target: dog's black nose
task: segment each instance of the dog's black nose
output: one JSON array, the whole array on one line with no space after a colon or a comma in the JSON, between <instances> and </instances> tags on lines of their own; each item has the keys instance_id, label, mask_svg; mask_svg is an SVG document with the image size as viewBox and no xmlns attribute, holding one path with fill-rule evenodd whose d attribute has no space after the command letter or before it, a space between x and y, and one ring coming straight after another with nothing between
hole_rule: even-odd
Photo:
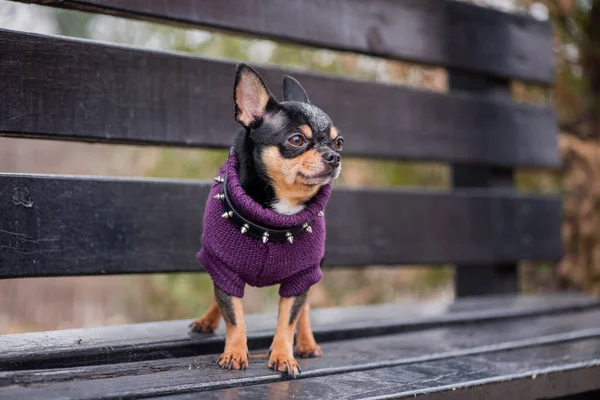
<instances>
[{"instance_id":1,"label":"dog's black nose","mask_svg":"<svg viewBox=\"0 0 600 400\"><path fill-rule=\"evenodd\" d=\"M333 151L330 150L323 153L322 154L323 159L330 165L333 167L337 167L340 163L341 159L341 156L337 153Z\"/></svg>"}]
</instances>

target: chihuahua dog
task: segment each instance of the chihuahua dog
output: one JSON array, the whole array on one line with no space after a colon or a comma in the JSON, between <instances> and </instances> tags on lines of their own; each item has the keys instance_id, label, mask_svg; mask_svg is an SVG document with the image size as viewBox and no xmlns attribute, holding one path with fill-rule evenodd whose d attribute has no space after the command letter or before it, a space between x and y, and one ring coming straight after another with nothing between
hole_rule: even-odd
<instances>
[{"instance_id":1,"label":"chihuahua dog","mask_svg":"<svg viewBox=\"0 0 600 400\"><path fill-rule=\"evenodd\" d=\"M279 284L280 299L277 325L269 356L268 367L292 377L301 373L294 355L294 334L297 328L296 355L300 357L315 357L323 355L312 334L306 298L309 288L323 277L320 267L324 253L325 233L325 207L331 193L331 183L340 175L343 140L328 115L312 104L300 83L288 76L283 77L283 102L275 99L258 73L247 65L241 63L237 68L234 87L235 119L244 127L237 135L227 160L223 163L213 184L205 208L201 250L196 257L213 280L215 298L205 314L191 324L192 330L198 332L215 332L222 316L226 324L225 350L216 363L222 368L246 369L248 365L248 352L242 300L245 284L259 287Z\"/></svg>"}]
</instances>

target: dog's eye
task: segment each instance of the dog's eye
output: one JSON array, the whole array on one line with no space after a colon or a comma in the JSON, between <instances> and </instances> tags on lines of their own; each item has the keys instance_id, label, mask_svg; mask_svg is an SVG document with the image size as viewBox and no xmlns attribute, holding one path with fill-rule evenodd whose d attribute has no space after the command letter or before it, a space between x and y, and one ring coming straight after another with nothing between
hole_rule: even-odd
<instances>
[{"instance_id":1,"label":"dog's eye","mask_svg":"<svg viewBox=\"0 0 600 400\"><path fill-rule=\"evenodd\" d=\"M342 151L343 147L343 138L340 137L336 139L333 144L334 149L339 152L340 151Z\"/></svg>"},{"instance_id":2,"label":"dog's eye","mask_svg":"<svg viewBox=\"0 0 600 400\"><path fill-rule=\"evenodd\" d=\"M303 136L298 134L289 138L288 141L291 145L296 146L298 147L303 145L305 142L305 140Z\"/></svg>"}]
</instances>

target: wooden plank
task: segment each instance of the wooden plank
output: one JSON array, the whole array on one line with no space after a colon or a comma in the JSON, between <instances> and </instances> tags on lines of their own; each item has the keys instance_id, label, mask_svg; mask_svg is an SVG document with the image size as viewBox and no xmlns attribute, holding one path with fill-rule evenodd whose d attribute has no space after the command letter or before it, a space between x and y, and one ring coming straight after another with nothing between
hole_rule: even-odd
<instances>
[{"instance_id":1,"label":"wooden plank","mask_svg":"<svg viewBox=\"0 0 600 400\"><path fill-rule=\"evenodd\" d=\"M600 332L598 320L600 311L596 310L571 314L541 316L501 321L465 323L453 326L443 326L423 331L321 343L327 357L311 360L300 360L302 370L306 375L315 376L326 374L341 373L456 357L509 349L530 347L549 343L575 341L596 337ZM219 353L214 354L142 361L44 369L12 370L0 372L0 387L14 385L34 385L79 380L140 375L150 375L156 372L175 372L187 369L214 369L213 365ZM267 377L273 379L273 374L263 368L267 358L266 352L259 353L252 351L250 361L251 376L244 374L243 378ZM211 381L220 380L227 376L209 370L202 372L200 380L196 377L195 383L210 384ZM506 333L498 334L498 326ZM443 335L444 340L435 340Z\"/></svg>"},{"instance_id":2,"label":"wooden plank","mask_svg":"<svg viewBox=\"0 0 600 400\"><path fill-rule=\"evenodd\" d=\"M305 399L337 399L341 392L348 399L403 399L424 398L429 400L468 399L504 400L508 398L523 400L533 400L563 396L600 389L600 339L572 343L515 350L499 354L491 353L482 355L359 372L307 379L241 387L206 392L202 394L202 399L245 398L278 399L288 396ZM197 394L190 393L186 395L170 396L164 399L180 400L197 398Z\"/></svg>"},{"instance_id":3,"label":"wooden plank","mask_svg":"<svg viewBox=\"0 0 600 400\"><path fill-rule=\"evenodd\" d=\"M318 359L300 360L304 385L326 377L324 382L363 372L377 374L381 371L401 367L402 372L422 367L426 372L437 373L436 369L429 370L428 365L436 363L450 365L462 364L464 358L480 360L524 362L520 357L532 349L552 349L567 343L569 358L566 362L586 361L579 359L583 349L594 349L588 343L600 344L600 310L580 313L484 323L474 323L409 333L327 343L323 344L325 356ZM120 364L32 371L12 371L0 373L0 398L54 398L59 396L81 398L122 398L213 390L226 387L233 388L248 385L258 385L282 381L281 375L266 369L266 356L251 359L248 371L224 371L215 366L216 354L202 356L152 361L143 363ZM370 390L379 389L375 384ZM505 374L510 371L503 368Z\"/></svg>"},{"instance_id":4,"label":"wooden plank","mask_svg":"<svg viewBox=\"0 0 600 400\"><path fill-rule=\"evenodd\" d=\"M370 0L366 2L359 0L344 1L324 0L283 1L279 0L247 0L242 3L234 0L180 0L176 2L165 0L68 0L54 1L40 0L35 2L68 8L133 18L237 32L320 47L412 61L487 73L500 76L516 78L548 84L554 82L553 39L550 24L519 15L513 15L453 1L425 0Z\"/></svg>"},{"instance_id":5,"label":"wooden plank","mask_svg":"<svg viewBox=\"0 0 600 400\"><path fill-rule=\"evenodd\" d=\"M518 262L487 265L483 268L479 265L456 265L454 278L456 296L460 297L515 293L519 292L518 271ZM474 188L472 187L512 190L514 185L514 170L509 167L487 167L465 164L452 164L452 186L456 188ZM503 79L496 79L480 74L466 74L461 71L450 69L448 73L449 88L451 93L470 93L486 99L502 99L507 100L511 98L510 87L510 81Z\"/></svg>"},{"instance_id":6,"label":"wooden plank","mask_svg":"<svg viewBox=\"0 0 600 400\"><path fill-rule=\"evenodd\" d=\"M0 278L192 271L202 270L194 257L200 246L204 203L210 187L209 183L143 179L139 180L0 174ZM517 195L497 192L389 191L366 189L337 189L327 207L327 224L328 236L325 260L327 266L390 264L501 263L529 259L554 260L561 256L560 227L560 200L555 197Z\"/></svg>"},{"instance_id":7,"label":"wooden plank","mask_svg":"<svg viewBox=\"0 0 600 400\"><path fill-rule=\"evenodd\" d=\"M221 326L215 335L189 334L189 321L184 320L86 329L80 329L0 336L0 348L5 349L0 355L0 370L11 371L32 369L77 367L107 363L132 362L175 357L187 357L203 354L218 353L223 347L225 330ZM585 329L596 325L585 325L586 321L596 324L598 319L573 317L582 321L571 324L563 324L562 320L570 318L566 313L596 312L600 307L599 301L575 295L547 295L549 296L499 297L490 296L485 298L461 300L446 307L422 302L403 306L396 304L315 310L310 314L316 338L321 343L423 330L433 328L456 326L513 320L522 320L532 327L538 326L531 323L532 318L550 315L558 318L562 327ZM247 315L248 340L250 351L268 347L272 338L273 327L277 324L275 314ZM470 338L464 345L476 345L471 336L457 336L457 338ZM565 332L560 330L545 330L544 335ZM431 351L433 343L427 343ZM513 336L504 336L505 341ZM531 332L521 329L522 333Z\"/></svg>"},{"instance_id":8,"label":"wooden plank","mask_svg":"<svg viewBox=\"0 0 600 400\"><path fill-rule=\"evenodd\" d=\"M234 121L231 95L235 67L233 63L169 53L161 53L71 39L43 36L0 30L0 50L4 56L0 59L0 135L100 142L198 147L230 147L237 125ZM346 137L344 154L356 156L545 167L559 166L556 123L553 109L504 101L486 101L464 95L448 95L413 89L261 66L260 72L274 93L280 93L282 75L287 72L299 79L307 90L313 102L327 112Z\"/></svg>"}]
</instances>

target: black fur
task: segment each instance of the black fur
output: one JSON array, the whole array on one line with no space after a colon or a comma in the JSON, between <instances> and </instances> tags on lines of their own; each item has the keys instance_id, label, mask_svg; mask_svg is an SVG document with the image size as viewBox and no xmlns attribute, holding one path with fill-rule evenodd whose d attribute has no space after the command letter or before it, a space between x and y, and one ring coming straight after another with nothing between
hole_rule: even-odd
<instances>
[{"instance_id":1,"label":"black fur","mask_svg":"<svg viewBox=\"0 0 600 400\"><path fill-rule=\"evenodd\" d=\"M320 109L308 102L308 97L300 84L294 79L290 77L284 77L284 99L295 99L281 102L276 100L261 79L264 89L270 98L264 114L254 123L238 132L234 145L234 149L238 159L240 182L246 193L261 205L267 207L277 200L261 157L263 151L266 147L277 146L282 156L289 159L297 157L307 150L314 148L321 152L334 150L334 144L330 136L332 122L328 115ZM312 129L313 137L302 146L296 147L289 143L288 139L296 134L302 133L298 127L306 124ZM258 73L245 64L241 64L236 75L236 86L239 82L241 73ZM236 116L238 111L238 107L236 103Z\"/></svg>"},{"instance_id":2,"label":"black fur","mask_svg":"<svg viewBox=\"0 0 600 400\"><path fill-rule=\"evenodd\" d=\"M215 299L220 309L223 316L231 325L236 326L237 321L233 307L231 296L216 286L214 286L214 291Z\"/></svg>"},{"instance_id":3,"label":"black fur","mask_svg":"<svg viewBox=\"0 0 600 400\"><path fill-rule=\"evenodd\" d=\"M297 319L306 301L307 297L308 291L307 291L294 298L295 299L290 312L289 325L292 325Z\"/></svg>"},{"instance_id":4,"label":"black fur","mask_svg":"<svg viewBox=\"0 0 600 400\"><path fill-rule=\"evenodd\" d=\"M306 103L310 103L308 96L306 92L299 82L290 76L284 76L283 81L283 89L284 101L294 101Z\"/></svg>"}]
</instances>

